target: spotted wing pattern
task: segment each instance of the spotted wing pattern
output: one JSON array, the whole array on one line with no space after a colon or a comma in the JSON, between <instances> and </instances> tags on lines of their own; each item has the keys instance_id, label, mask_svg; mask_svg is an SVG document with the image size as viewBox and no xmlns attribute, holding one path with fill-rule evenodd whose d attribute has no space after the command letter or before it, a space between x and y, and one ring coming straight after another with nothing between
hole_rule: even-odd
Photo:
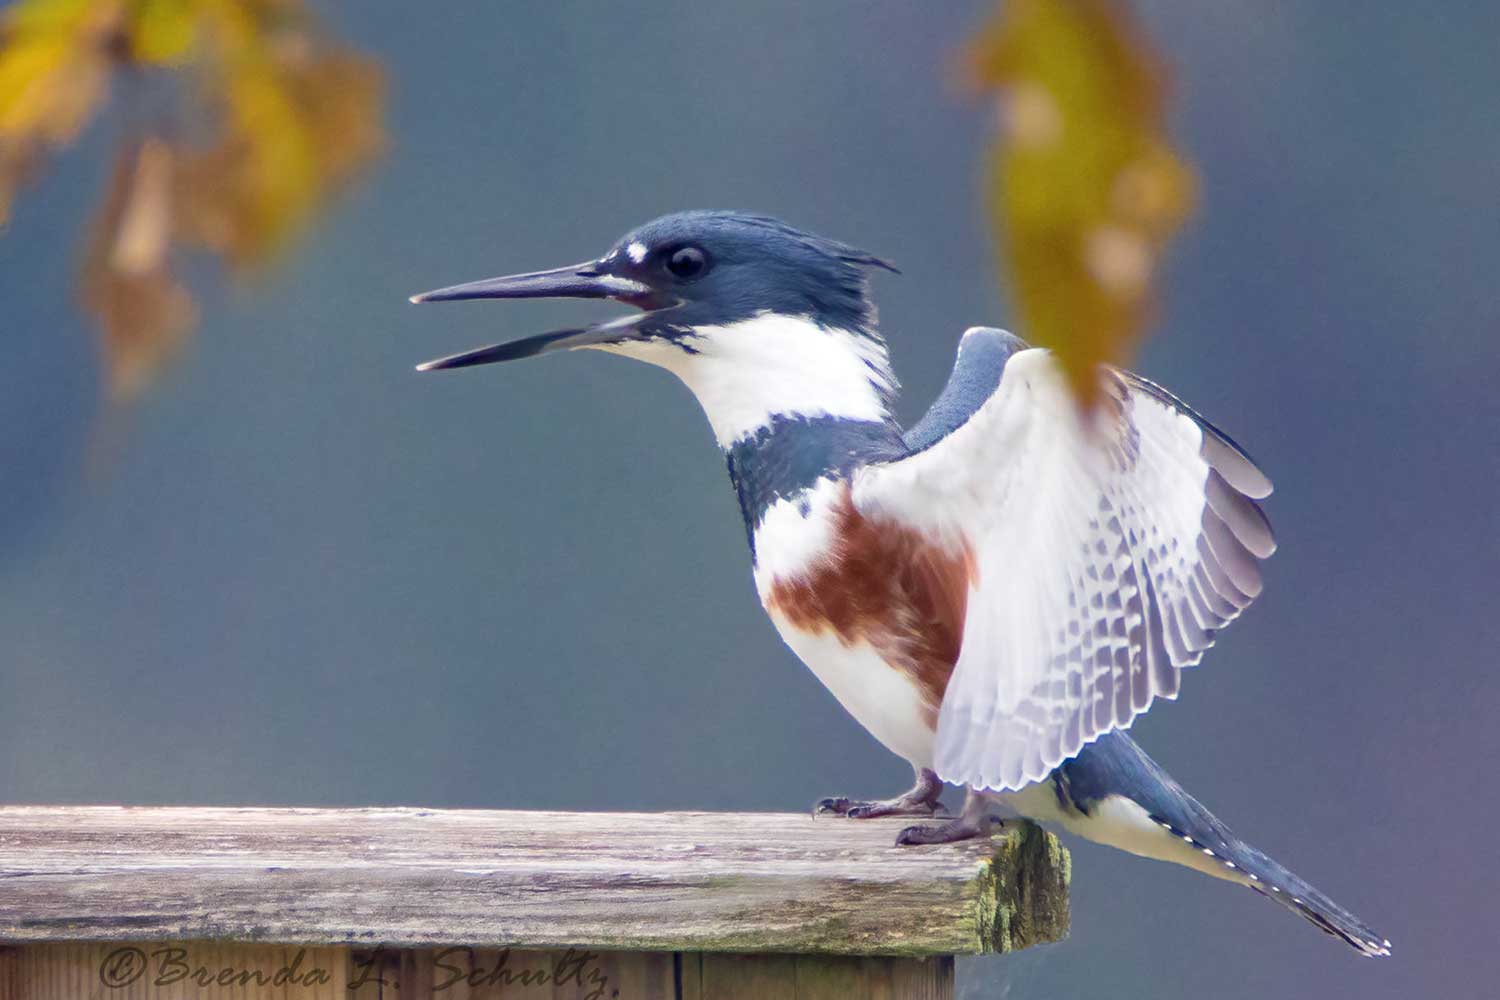
<instances>
[{"instance_id":1,"label":"spotted wing pattern","mask_svg":"<svg viewBox=\"0 0 1500 1000\"><path fill-rule=\"evenodd\" d=\"M935 769L947 781L994 789L1015 789L1044 776L1101 734L1127 726L1158 697L1175 698L1182 670L1197 664L1218 633L1262 590L1258 563L1276 548L1271 529L1256 501L1270 494L1271 483L1233 442L1162 387L1116 368L1102 370L1105 403L1087 416L1078 408L1051 354L1032 348L1010 356L991 396L947 436L908 457L862 469L854 478L853 501L868 518L893 518L951 549L966 548L976 561L960 651L939 712Z\"/></svg>"}]
</instances>

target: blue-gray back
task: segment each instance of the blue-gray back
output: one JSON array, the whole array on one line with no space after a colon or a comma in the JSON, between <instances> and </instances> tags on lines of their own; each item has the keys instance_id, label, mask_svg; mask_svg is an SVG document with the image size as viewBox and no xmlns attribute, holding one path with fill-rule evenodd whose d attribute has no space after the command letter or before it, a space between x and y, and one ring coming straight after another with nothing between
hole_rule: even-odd
<instances>
[{"instance_id":1,"label":"blue-gray back","mask_svg":"<svg viewBox=\"0 0 1500 1000\"><path fill-rule=\"evenodd\" d=\"M1013 334L996 328L976 327L967 330L960 344L954 367L943 390L923 417L902 436L908 451L914 453L930 447L964 424L995 391L1009 357L1030 346Z\"/></svg>"}]
</instances>

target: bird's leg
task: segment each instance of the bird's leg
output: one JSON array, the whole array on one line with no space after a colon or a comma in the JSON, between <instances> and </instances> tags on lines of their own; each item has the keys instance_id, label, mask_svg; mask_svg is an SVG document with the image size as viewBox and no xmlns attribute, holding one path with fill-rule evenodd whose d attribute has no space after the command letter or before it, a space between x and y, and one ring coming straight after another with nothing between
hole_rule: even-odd
<instances>
[{"instance_id":1,"label":"bird's leg","mask_svg":"<svg viewBox=\"0 0 1500 1000\"><path fill-rule=\"evenodd\" d=\"M964 805L960 815L942 823L909 826L900 831L895 841L898 846L909 845L940 844L987 836L1002 825L995 800L984 793L969 789L967 793Z\"/></svg>"},{"instance_id":2,"label":"bird's leg","mask_svg":"<svg viewBox=\"0 0 1500 1000\"><path fill-rule=\"evenodd\" d=\"M909 815L936 816L942 808L939 799L943 784L934 771L927 768L916 768L916 783L910 790L894 798L883 800L854 800L843 797L830 797L819 800L814 807L814 814L830 813L856 819Z\"/></svg>"}]
</instances>

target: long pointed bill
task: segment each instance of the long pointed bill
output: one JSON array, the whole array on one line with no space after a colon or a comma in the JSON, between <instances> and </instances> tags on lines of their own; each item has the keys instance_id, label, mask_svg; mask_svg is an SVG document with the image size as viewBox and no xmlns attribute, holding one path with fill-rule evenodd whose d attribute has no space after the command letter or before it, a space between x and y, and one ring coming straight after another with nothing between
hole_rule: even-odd
<instances>
[{"instance_id":1,"label":"long pointed bill","mask_svg":"<svg viewBox=\"0 0 1500 1000\"><path fill-rule=\"evenodd\" d=\"M526 358L556 351L592 347L630 339L643 316L627 316L589 327L560 330L541 334L425 362L417 366L418 372L461 368Z\"/></svg>"},{"instance_id":2,"label":"long pointed bill","mask_svg":"<svg viewBox=\"0 0 1500 1000\"><path fill-rule=\"evenodd\" d=\"M613 298L644 309L658 309L672 304L672 300L665 300L649 285L610 273L599 261L580 264L551 270L487 279L430 291L410 297L413 303L475 299L549 298L556 297L587 298ZM630 339L642 316L629 316L588 327L559 330L429 361L416 367L420 371L460 368L530 357L549 352L593 346Z\"/></svg>"},{"instance_id":3,"label":"long pointed bill","mask_svg":"<svg viewBox=\"0 0 1500 1000\"><path fill-rule=\"evenodd\" d=\"M551 270L486 279L425 292L411 297L412 303L493 298L542 298L549 297L616 298L628 301L651 296L652 289L645 284L602 271L597 263L589 262Z\"/></svg>"}]
</instances>

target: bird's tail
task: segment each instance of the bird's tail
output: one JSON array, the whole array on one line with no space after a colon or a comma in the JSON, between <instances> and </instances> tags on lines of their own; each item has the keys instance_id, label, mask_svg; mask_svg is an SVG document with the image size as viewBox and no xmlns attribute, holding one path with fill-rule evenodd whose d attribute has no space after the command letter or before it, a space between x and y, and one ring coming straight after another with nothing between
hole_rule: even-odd
<instances>
[{"instance_id":1,"label":"bird's tail","mask_svg":"<svg viewBox=\"0 0 1500 1000\"><path fill-rule=\"evenodd\" d=\"M1297 875L1251 846L1238 840L1232 841L1235 851L1243 860L1237 863L1247 876L1246 883L1265 896L1303 917L1325 932L1341 939L1368 957L1390 956L1391 942L1379 935L1356 916Z\"/></svg>"},{"instance_id":2,"label":"bird's tail","mask_svg":"<svg viewBox=\"0 0 1500 1000\"><path fill-rule=\"evenodd\" d=\"M1340 938L1366 956L1389 956L1391 943L1346 909L1271 858L1239 839L1231 830L1177 784L1124 733L1111 733L1091 744L1053 773L1052 790L1061 814L1057 817L1065 828L1084 837L1141 855L1182 864L1217 877L1242 884L1300 915L1328 934Z\"/></svg>"}]
</instances>

